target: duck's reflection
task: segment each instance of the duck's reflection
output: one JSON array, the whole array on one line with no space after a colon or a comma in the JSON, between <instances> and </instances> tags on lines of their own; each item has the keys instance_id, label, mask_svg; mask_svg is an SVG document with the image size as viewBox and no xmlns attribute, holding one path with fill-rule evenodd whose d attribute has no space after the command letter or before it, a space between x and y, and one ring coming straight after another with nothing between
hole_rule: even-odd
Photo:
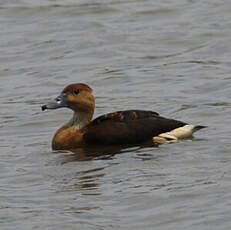
<instances>
[{"instance_id":1,"label":"duck's reflection","mask_svg":"<svg viewBox=\"0 0 231 230\"><path fill-rule=\"evenodd\" d=\"M136 150L147 147L155 147L159 146L152 143L144 143L141 145L135 145L137 146L131 145L117 145L103 146L99 145L91 147L87 147L75 149L70 152L62 152L66 154L63 155L62 162L63 164L74 161L80 161L99 160L103 160L112 159L113 155L120 154L126 152L130 152Z\"/></svg>"},{"instance_id":2,"label":"duck's reflection","mask_svg":"<svg viewBox=\"0 0 231 230\"><path fill-rule=\"evenodd\" d=\"M87 162L83 165L85 165L84 170L79 171L78 167L70 168L73 169L69 172L65 173L65 177L62 180L61 192L79 191L82 195L89 196L97 196L101 195L100 187L100 183L101 179L105 176L105 170L103 170L111 165L103 162L102 167L88 168L93 166L92 164ZM120 153L124 147L118 146L102 147L98 146L93 148L80 148L73 150L70 152L57 152L61 153L58 157L57 162L62 165L77 162L97 160L107 160L112 158L116 154ZM74 168L74 172L72 171Z\"/></svg>"},{"instance_id":3,"label":"duck's reflection","mask_svg":"<svg viewBox=\"0 0 231 230\"><path fill-rule=\"evenodd\" d=\"M72 167L69 173L69 171L62 172L60 177L56 179L57 191L63 193L76 191L78 194L78 192L83 195L101 195L101 193L99 189L100 188L101 180L105 175L104 169L108 166L104 166L106 167L99 167L86 170L78 170L78 167L74 172Z\"/></svg>"},{"instance_id":4,"label":"duck's reflection","mask_svg":"<svg viewBox=\"0 0 231 230\"><path fill-rule=\"evenodd\" d=\"M79 172L79 174L81 174L82 175L78 177L78 183L73 185L75 188L78 187L78 189L82 190L82 195L90 195L94 196L101 195L101 193L99 192L97 192L97 190L100 186L100 183L97 183L97 180L102 177L106 174L101 172L104 170L104 167L100 167L102 168L96 168Z\"/></svg>"},{"instance_id":5,"label":"duck's reflection","mask_svg":"<svg viewBox=\"0 0 231 230\"><path fill-rule=\"evenodd\" d=\"M81 191L82 195L94 196L101 195L100 188L101 183L101 179L105 176L105 168L109 167L115 164L115 161L112 165L108 162L103 162L100 167L92 168L79 171L72 172L68 172L68 175L65 176L65 183L62 183L62 191L74 191L72 190ZM58 160L61 165L76 162L82 161L105 160L107 161L113 158L117 154L128 152L136 152L145 146L143 145L141 146L117 145L115 146L97 146L89 148L82 148L76 149L71 152L63 152L58 158ZM85 162L86 167L92 167L92 164ZM78 166L76 169L78 170ZM67 179L68 176L68 181Z\"/></svg>"}]
</instances>

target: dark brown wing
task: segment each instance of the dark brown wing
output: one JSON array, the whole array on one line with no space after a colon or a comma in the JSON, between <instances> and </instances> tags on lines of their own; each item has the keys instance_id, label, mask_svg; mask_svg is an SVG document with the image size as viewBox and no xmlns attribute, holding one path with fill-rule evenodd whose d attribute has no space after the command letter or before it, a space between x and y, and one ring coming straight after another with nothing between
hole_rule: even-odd
<instances>
[{"instance_id":1,"label":"dark brown wing","mask_svg":"<svg viewBox=\"0 0 231 230\"><path fill-rule=\"evenodd\" d=\"M132 110L127 111L120 111L103 115L99 117L92 121L89 125L84 128L84 134L83 138L86 143L105 144L129 144L140 143L149 140L154 136L156 136L162 133L167 132L179 127L186 125L186 123L179 121L158 116L158 113L150 111Z\"/></svg>"},{"instance_id":2,"label":"dark brown wing","mask_svg":"<svg viewBox=\"0 0 231 230\"><path fill-rule=\"evenodd\" d=\"M109 120L117 122L125 122L133 120L148 118L152 117L153 116L158 116L159 114L153 111L134 110L133 110L128 110L124 111L119 111L106 114L100 116L92 121L91 124L92 125L98 124L104 121Z\"/></svg>"}]
</instances>

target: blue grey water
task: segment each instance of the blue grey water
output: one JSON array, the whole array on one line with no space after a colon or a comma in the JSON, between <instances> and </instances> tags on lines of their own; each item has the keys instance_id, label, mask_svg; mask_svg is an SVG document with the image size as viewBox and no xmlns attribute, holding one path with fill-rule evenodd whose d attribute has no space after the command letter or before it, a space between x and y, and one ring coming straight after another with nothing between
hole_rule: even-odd
<instances>
[{"instance_id":1,"label":"blue grey water","mask_svg":"<svg viewBox=\"0 0 231 230\"><path fill-rule=\"evenodd\" d=\"M153 229L157 230L182 229L192 230L231 229L231 224L231 129L230 125L231 97L231 2L227 0L220 1L214 0L195 1L191 0L154 1L150 0L36 0L0 0L0 174L0 230L15 229L19 230L36 229L42 230L65 229L99 230L106 229ZM208 128L198 132L193 140L159 147L128 148L118 152L109 149L91 157L74 156L67 152L52 152L50 144L54 131L71 117L71 111L64 109L42 112L39 106L56 97L66 85L79 82L87 83L93 88L96 99L95 116L117 110L134 109L154 110L165 116L196 124L207 125Z\"/></svg>"}]
</instances>

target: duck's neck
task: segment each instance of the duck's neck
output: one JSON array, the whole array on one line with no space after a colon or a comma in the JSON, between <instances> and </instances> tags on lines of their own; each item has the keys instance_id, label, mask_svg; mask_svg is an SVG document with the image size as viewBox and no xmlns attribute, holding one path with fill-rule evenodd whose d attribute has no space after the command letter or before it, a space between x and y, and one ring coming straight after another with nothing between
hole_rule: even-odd
<instances>
[{"instance_id":1,"label":"duck's neck","mask_svg":"<svg viewBox=\"0 0 231 230\"><path fill-rule=\"evenodd\" d=\"M68 125L72 126L78 130L82 129L84 127L89 124L92 118L93 114L94 113L88 113L74 112L72 119L68 122Z\"/></svg>"}]
</instances>

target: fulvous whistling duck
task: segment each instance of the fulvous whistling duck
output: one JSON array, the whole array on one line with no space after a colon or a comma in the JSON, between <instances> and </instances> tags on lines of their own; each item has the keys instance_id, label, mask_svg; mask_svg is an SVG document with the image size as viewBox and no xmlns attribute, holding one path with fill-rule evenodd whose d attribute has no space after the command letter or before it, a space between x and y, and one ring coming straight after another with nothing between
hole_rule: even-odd
<instances>
[{"instance_id":1,"label":"fulvous whistling duck","mask_svg":"<svg viewBox=\"0 0 231 230\"><path fill-rule=\"evenodd\" d=\"M184 122L162 117L157 113L152 111L134 110L119 111L102 115L92 121L95 105L95 100L91 89L88 85L81 83L68 85L54 101L42 106L42 110L51 109L56 109L65 107L71 109L74 113L72 119L60 128L58 129L53 138L52 143L52 150L70 150L85 146L94 145L136 144L148 141L151 141L158 144L176 142L181 139L185 139L191 137L194 132L205 127L206 126L194 125L190 125Z\"/></svg>"}]
</instances>

